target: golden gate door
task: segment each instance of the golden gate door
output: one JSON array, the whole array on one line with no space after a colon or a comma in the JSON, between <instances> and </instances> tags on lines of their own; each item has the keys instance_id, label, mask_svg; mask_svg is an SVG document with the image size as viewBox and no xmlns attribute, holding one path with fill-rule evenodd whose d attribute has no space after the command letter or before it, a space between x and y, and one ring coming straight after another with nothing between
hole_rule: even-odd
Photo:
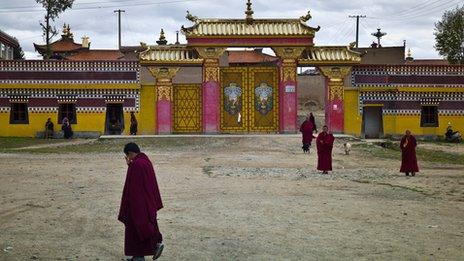
<instances>
[{"instance_id":1,"label":"golden gate door","mask_svg":"<svg viewBox=\"0 0 464 261\"><path fill-rule=\"evenodd\" d=\"M249 111L249 131L254 132L277 132L278 128L279 108L278 95L277 68L273 67L250 67L248 70L248 80L249 86L247 94L250 106L248 107Z\"/></svg>"},{"instance_id":2,"label":"golden gate door","mask_svg":"<svg viewBox=\"0 0 464 261\"><path fill-rule=\"evenodd\" d=\"M173 85L173 131L176 133L200 133L202 130L202 90L201 85Z\"/></svg>"},{"instance_id":3,"label":"golden gate door","mask_svg":"<svg viewBox=\"0 0 464 261\"><path fill-rule=\"evenodd\" d=\"M278 101L277 70L275 67L230 67L221 69L221 132L278 132Z\"/></svg>"}]
</instances>

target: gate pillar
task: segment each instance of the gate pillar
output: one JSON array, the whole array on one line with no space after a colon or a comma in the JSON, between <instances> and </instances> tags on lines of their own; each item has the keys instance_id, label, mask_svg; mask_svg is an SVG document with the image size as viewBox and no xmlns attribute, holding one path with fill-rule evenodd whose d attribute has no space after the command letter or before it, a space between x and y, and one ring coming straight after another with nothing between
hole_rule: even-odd
<instances>
[{"instance_id":1,"label":"gate pillar","mask_svg":"<svg viewBox=\"0 0 464 261\"><path fill-rule=\"evenodd\" d=\"M274 47L273 49L276 55L280 58L279 67L279 133L296 133L298 129L297 122L297 109L298 105L297 86L296 73L297 75L297 60L301 55L305 47Z\"/></svg>"},{"instance_id":2,"label":"gate pillar","mask_svg":"<svg viewBox=\"0 0 464 261\"><path fill-rule=\"evenodd\" d=\"M220 95L219 58L227 48L209 47L204 48L196 48L200 56L204 59L203 68L202 97L202 124L204 133L218 133L220 129Z\"/></svg>"},{"instance_id":3,"label":"gate pillar","mask_svg":"<svg viewBox=\"0 0 464 261\"><path fill-rule=\"evenodd\" d=\"M320 70L326 78L325 99L325 126L326 124L331 132L338 133L343 133L344 131L344 78L348 75L351 70L351 66L322 66L318 68L321 69Z\"/></svg>"},{"instance_id":4,"label":"gate pillar","mask_svg":"<svg viewBox=\"0 0 464 261\"><path fill-rule=\"evenodd\" d=\"M173 94L172 96L173 89L172 78L173 78L179 69L180 68L166 67L148 67L148 69L155 78L156 80L155 84L156 94L156 130L157 134L168 134L172 133L173 120L172 117L172 102Z\"/></svg>"}]
</instances>

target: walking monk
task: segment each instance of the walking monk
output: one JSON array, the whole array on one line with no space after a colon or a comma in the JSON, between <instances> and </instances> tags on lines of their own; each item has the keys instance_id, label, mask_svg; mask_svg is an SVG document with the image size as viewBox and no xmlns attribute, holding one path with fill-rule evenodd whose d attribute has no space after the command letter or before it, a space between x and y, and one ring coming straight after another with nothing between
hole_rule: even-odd
<instances>
[{"instance_id":1,"label":"walking monk","mask_svg":"<svg viewBox=\"0 0 464 261\"><path fill-rule=\"evenodd\" d=\"M302 124L300 128L300 132L302 133L302 142L303 144L302 148L305 154L306 152L310 153L310 149L313 137L313 133L315 129L315 125L311 121L309 115L304 122Z\"/></svg>"},{"instance_id":2,"label":"walking monk","mask_svg":"<svg viewBox=\"0 0 464 261\"><path fill-rule=\"evenodd\" d=\"M318 135L316 140L317 146L318 162L317 166L317 170L321 170L323 175L324 174L328 174L328 171L332 171L332 150L335 137L330 133L328 133L328 128L327 126L323 126L323 131Z\"/></svg>"},{"instance_id":3,"label":"walking monk","mask_svg":"<svg viewBox=\"0 0 464 261\"><path fill-rule=\"evenodd\" d=\"M128 168L127 174L122 196L120 210L118 218L125 226L125 238L124 251L126 256L134 256L129 259L135 261L144 260L144 256L153 255L154 260L160 257L164 246L157 222L157 213L163 206L153 167L151 162L145 154L140 152L138 145L134 143L127 143L124 148L125 157Z\"/></svg>"},{"instance_id":4,"label":"walking monk","mask_svg":"<svg viewBox=\"0 0 464 261\"><path fill-rule=\"evenodd\" d=\"M415 137L413 136L409 130L406 130L405 136L401 139L400 146L402 153L402 162L400 170L400 172L404 172L406 176L410 176L409 175L410 172L412 176L415 176L415 172L419 172L417 161L415 147L416 149L417 143Z\"/></svg>"}]
</instances>

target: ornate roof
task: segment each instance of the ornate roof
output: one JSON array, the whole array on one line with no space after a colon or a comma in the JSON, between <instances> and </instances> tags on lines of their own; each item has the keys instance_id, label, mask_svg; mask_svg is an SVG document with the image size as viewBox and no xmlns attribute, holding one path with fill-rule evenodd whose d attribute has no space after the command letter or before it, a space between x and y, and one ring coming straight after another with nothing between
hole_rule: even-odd
<instances>
[{"instance_id":1,"label":"ornate roof","mask_svg":"<svg viewBox=\"0 0 464 261\"><path fill-rule=\"evenodd\" d=\"M248 24L246 20L234 19L198 19L193 26L188 28L182 27L182 31L187 37L206 36L276 36L314 36L315 32L319 30L319 28L313 28L305 24L302 20L296 19L254 19L252 24Z\"/></svg>"},{"instance_id":2,"label":"ornate roof","mask_svg":"<svg viewBox=\"0 0 464 261\"><path fill-rule=\"evenodd\" d=\"M308 64L313 65L324 64L328 62L335 64L359 64L361 61L361 53L356 52L350 49L350 46L319 46L315 47L311 47L305 50L299 60L299 64Z\"/></svg>"},{"instance_id":3,"label":"ornate roof","mask_svg":"<svg viewBox=\"0 0 464 261\"><path fill-rule=\"evenodd\" d=\"M202 64L203 60L193 48L189 48L185 45L168 45L148 46L141 42L142 47L146 47L145 51L140 52L139 56L142 63L159 63L163 64L176 63L187 63Z\"/></svg>"},{"instance_id":4,"label":"ornate roof","mask_svg":"<svg viewBox=\"0 0 464 261\"><path fill-rule=\"evenodd\" d=\"M61 39L56 41L52 43L50 43L50 48L52 53L61 53L76 52L76 51L89 49L89 46L85 47L84 48L82 44L76 43L74 42L73 35L70 29L69 25L64 24L63 29L63 34L61 35ZM37 51L43 55L46 53L46 44L42 45L36 44L34 42L34 46L36 50Z\"/></svg>"},{"instance_id":5,"label":"ornate roof","mask_svg":"<svg viewBox=\"0 0 464 261\"><path fill-rule=\"evenodd\" d=\"M251 7L251 1L248 0L245 19L226 19L200 18L192 15L187 11L187 19L194 23L194 25L186 28L182 25L182 33L189 37L208 37L225 36L242 37L256 36L265 37L288 36L309 36L314 37L315 32L321 28L319 27L315 28L311 27L305 23L311 19L310 12L298 19L254 19L252 15L254 13Z\"/></svg>"}]
</instances>

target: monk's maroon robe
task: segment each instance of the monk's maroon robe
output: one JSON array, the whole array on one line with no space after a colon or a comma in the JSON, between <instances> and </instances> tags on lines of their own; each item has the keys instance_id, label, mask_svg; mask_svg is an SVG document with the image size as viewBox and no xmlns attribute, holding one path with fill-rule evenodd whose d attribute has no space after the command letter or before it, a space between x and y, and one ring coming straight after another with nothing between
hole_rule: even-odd
<instances>
[{"instance_id":1,"label":"monk's maroon robe","mask_svg":"<svg viewBox=\"0 0 464 261\"><path fill-rule=\"evenodd\" d=\"M332 151L334 140L334 136L331 134L325 132L321 132L318 136L316 140L317 145L317 149L318 159L317 169L323 171L331 171L332 169Z\"/></svg>"},{"instance_id":2,"label":"monk's maroon robe","mask_svg":"<svg viewBox=\"0 0 464 261\"><path fill-rule=\"evenodd\" d=\"M162 241L162 236L158 228L157 219L157 211L163 207L162 202L153 167L148 157L144 153L139 153L129 165L123 192L118 220L125 224L125 238L124 251L126 256L142 256L153 255L156 244Z\"/></svg>"},{"instance_id":3,"label":"monk's maroon robe","mask_svg":"<svg viewBox=\"0 0 464 261\"><path fill-rule=\"evenodd\" d=\"M411 135L407 136L405 135L402 139L400 143L400 147L402 152L402 162L400 170L400 172L419 172L419 170L417 162L416 153L415 149L417 145L417 142L414 136Z\"/></svg>"},{"instance_id":4,"label":"monk's maroon robe","mask_svg":"<svg viewBox=\"0 0 464 261\"><path fill-rule=\"evenodd\" d=\"M307 120L305 120L302 124L300 128L300 132L302 133L302 143L305 144L311 144L313 137L313 132L315 128L313 123L311 121Z\"/></svg>"}]
</instances>

